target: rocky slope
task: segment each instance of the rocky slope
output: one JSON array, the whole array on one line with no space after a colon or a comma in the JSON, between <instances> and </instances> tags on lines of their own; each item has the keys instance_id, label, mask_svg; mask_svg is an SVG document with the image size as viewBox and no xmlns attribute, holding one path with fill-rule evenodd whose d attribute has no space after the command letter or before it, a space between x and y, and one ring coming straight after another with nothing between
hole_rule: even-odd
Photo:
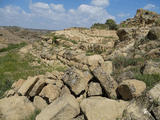
<instances>
[{"instance_id":1,"label":"rocky slope","mask_svg":"<svg viewBox=\"0 0 160 120\"><path fill-rule=\"evenodd\" d=\"M56 67L56 65L65 66L63 71L56 70L51 72L46 72L46 74L29 77L25 80L21 79L14 82L10 90L6 91L3 99L0 99L0 120L31 120L35 118L35 120L160 120L160 92L159 94L160 86L160 58L159 60L160 52L160 27L154 25L155 21L151 24L145 23L141 26L140 17L138 17L140 13L146 13L147 11L144 10L138 10L136 17L136 24L131 20L128 24L134 25L130 27L122 27L115 31L80 28L72 28L59 31L55 31L41 36L39 41L35 41L20 49L18 54L23 55L29 53L39 60L39 64L42 63L51 67ZM143 16L148 19L146 16L154 16L158 19L158 14L148 11L149 12Z\"/></svg>"}]
</instances>

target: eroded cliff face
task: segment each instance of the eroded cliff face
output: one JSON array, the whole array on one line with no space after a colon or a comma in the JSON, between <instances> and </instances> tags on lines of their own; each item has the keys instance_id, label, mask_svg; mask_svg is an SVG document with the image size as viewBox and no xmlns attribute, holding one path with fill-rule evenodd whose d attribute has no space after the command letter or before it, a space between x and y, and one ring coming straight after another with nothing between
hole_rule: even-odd
<instances>
[{"instance_id":1,"label":"eroded cliff face","mask_svg":"<svg viewBox=\"0 0 160 120\"><path fill-rule=\"evenodd\" d=\"M30 54L35 59L29 62L34 66L39 66L42 64L55 69L50 69L45 74L30 76L26 79L20 79L14 82L10 90L6 91L3 99L0 100L0 120L14 120L31 119L32 115L37 120L133 120L158 120L160 115L160 96L159 92L160 86L158 82L160 81L160 27L156 26L156 20L160 16L156 13L140 9L139 9L135 17L121 23L120 27L117 31L79 28L73 28L57 31L50 32L45 35L39 36L40 41L34 41L18 50L18 54L24 57L26 54ZM127 24L124 28L123 24Z\"/></svg>"}]
</instances>

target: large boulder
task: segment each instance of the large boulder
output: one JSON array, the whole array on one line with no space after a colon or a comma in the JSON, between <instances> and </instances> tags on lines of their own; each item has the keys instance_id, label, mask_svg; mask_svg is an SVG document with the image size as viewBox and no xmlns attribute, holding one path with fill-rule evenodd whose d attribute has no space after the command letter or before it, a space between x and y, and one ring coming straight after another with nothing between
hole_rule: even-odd
<instances>
[{"instance_id":1,"label":"large boulder","mask_svg":"<svg viewBox=\"0 0 160 120\"><path fill-rule=\"evenodd\" d=\"M57 99L42 111L36 118L36 120L70 120L76 117L80 112L80 110L79 105L75 98L72 95L66 94L61 97Z\"/></svg>"},{"instance_id":2,"label":"large boulder","mask_svg":"<svg viewBox=\"0 0 160 120\"><path fill-rule=\"evenodd\" d=\"M160 27L153 27L149 32L147 36L150 40L156 40L160 39Z\"/></svg>"},{"instance_id":3,"label":"large boulder","mask_svg":"<svg viewBox=\"0 0 160 120\"><path fill-rule=\"evenodd\" d=\"M117 91L121 97L125 100L131 100L132 98L139 97L144 92L146 88L146 84L144 82L133 79L129 79L131 80L126 80L124 81L118 86Z\"/></svg>"},{"instance_id":4,"label":"large boulder","mask_svg":"<svg viewBox=\"0 0 160 120\"><path fill-rule=\"evenodd\" d=\"M25 120L25 118L27 118L32 114L34 113L35 109L35 107L33 105L26 97L22 96L11 96L13 97L5 98L0 100L0 120Z\"/></svg>"},{"instance_id":5,"label":"large boulder","mask_svg":"<svg viewBox=\"0 0 160 120\"><path fill-rule=\"evenodd\" d=\"M97 67L97 68L93 70L93 72L94 76L98 79L101 85L104 89L106 93L108 96L108 97L116 99L115 98L117 97L116 90L118 86L117 82L115 81L114 80L111 76L112 75L110 75L105 71L104 70L102 67Z\"/></svg>"},{"instance_id":6,"label":"large boulder","mask_svg":"<svg viewBox=\"0 0 160 120\"><path fill-rule=\"evenodd\" d=\"M138 105L134 102L132 103L124 110L122 120L155 120L147 109L143 107L143 102L142 105Z\"/></svg>"},{"instance_id":7,"label":"large boulder","mask_svg":"<svg viewBox=\"0 0 160 120\"><path fill-rule=\"evenodd\" d=\"M124 41L132 39L132 34L134 29L130 28L120 28L117 32L117 34L119 38L120 41Z\"/></svg>"},{"instance_id":8,"label":"large boulder","mask_svg":"<svg viewBox=\"0 0 160 120\"><path fill-rule=\"evenodd\" d=\"M117 118L121 118L122 116L123 110L127 107L128 103L123 101L117 101L101 97L89 97L91 98L84 99L81 103L80 105L83 112L87 118L87 120L116 120Z\"/></svg>"},{"instance_id":9,"label":"large boulder","mask_svg":"<svg viewBox=\"0 0 160 120\"><path fill-rule=\"evenodd\" d=\"M86 71L84 72L74 68L70 68L65 74L63 78L64 83L68 86L69 86L70 90L76 95L78 95L87 88L88 84L88 83L92 78L93 77L90 72Z\"/></svg>"},{"instance_id":10,"label":"large boulder","mask_svg":"<svg viewBox=\"0 0 160 120\"><path fill-rule=\"evenodd\" d=\"M49 84L43 88L39 95L40 96L44 98L48 98L49 102L51 103L52 102L59 97L60 93L60 89L55 85Z\"/></svg>"}]
</instances>

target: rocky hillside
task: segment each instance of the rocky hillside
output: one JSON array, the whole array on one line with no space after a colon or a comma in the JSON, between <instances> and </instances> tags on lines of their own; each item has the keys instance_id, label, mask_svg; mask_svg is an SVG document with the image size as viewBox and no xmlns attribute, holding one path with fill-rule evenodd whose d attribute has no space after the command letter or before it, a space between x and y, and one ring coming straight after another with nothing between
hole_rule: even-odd
<instances>
[{"instance_id":1,"label":"rocky hillside","mask_svg":"<svg viewBox=\"0 0 160 120\"><path fill-rule=\"evenodd\" d=\"M3 82L0 87L2 92L0 92L1 97L0 102L0 120L160 120L160 58L160 28L157 24L157 21L147 22L141 23L141 13L144 20L158 19L159 15L152 12L140 9L135 17L135 18L122 22L128 25L120 27L117 31L111 30L79 28L73 28L57 31L48 32L38 37L40 39L28 42L23 46L14 48L10 50L6 49L0 52L0 54L6 53L6 55L2 55L0 59L0 66L0 70L3 69L0 73L1 77L0 78ZM7 83L3 81L7 79ZM20 36L18 32L16 35ZM19 57L12 57L16 55ZM11 57L13 60L9 61ZM14 64L15 64L19 67L17 68ZM7 60L9 62L3 62ZM26 40L27 35L24 39Z\"/></svg>"}]
</instances>

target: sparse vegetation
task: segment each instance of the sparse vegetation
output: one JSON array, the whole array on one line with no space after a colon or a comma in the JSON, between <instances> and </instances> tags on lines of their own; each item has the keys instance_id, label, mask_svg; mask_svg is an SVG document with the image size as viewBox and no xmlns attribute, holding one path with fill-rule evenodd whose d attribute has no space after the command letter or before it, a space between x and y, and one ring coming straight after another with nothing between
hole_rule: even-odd
<instances>
[{"instance_id":1,"label":"sparse vegetation","mask_svg":"<svg viewBox=\"0 0 160 120\"><path fill-rule=\"evenodd\" d=\"M34 58L29 54L28 54L23 58L16 52L18 51L10 51L4 56L0 57L0 97L2 97L5 91L9 89L10 89L11 86L13 82L19 79L25 79L29 76L33 76L46 73L47 71L50 72L55 70L60 71L65 71L66 68L62 66L58 65L57 65L54 67L46 66L46 65L42 63L38 66L35 66L31 65L31 63L36 62Z\"/></svg>"},{"instance_id":2,"label":"sparse vegetation","mask_svg":"<svg viewBox=\"0 0 160 120\"><path fill-rule=\"evenodd\" d=\"M17 44L9 44L8 47L0 49L0 52L5 52L15 49L19 49L25 46L26 45L28 44L24 42Z\"/></svg>"},{"instance_id":3,"label":"sparse vegetation","mask_svg":"<svg viewBox=\"0 0 160 120\"><path fill-rule=\"evenodd\" d=\"M160 74L145 74L135 73L135 79L140 80L146 83L148 89L151 89L156 83L160 82Z\"/></svg>"},{"instance_id":4,"label":"sparse vegetation","mask_svg":"<svg viewBox=\"0 0 160 120\"><path fill-rule=\"evenodd\" d=\"M33 114L32 114L27 118L24 120L36 120L36 116L41 112L41 110L37 110L37 108Z\"/></svg>"},{"instance_id":5,"label":"sparse vegetation","mask_svg":"<svg viewBox=\"0 0 160 120\"><path fill-rule=\"evenodd\" d=\"M115 67L115 69L119 69L124 68L128 66L135 66L139 64L143 64L145 60L143 59L145 58L132 58L120 57L120 56L113 59L113 64Z\"/></svg>"},{"instance_id":6,"label":"sparse vegetation","mask_svg":"<svg viewBox=\"0 0 160 120\"><path fill-rule=\"evenodd\" d=\"M118 25L116 23L113 19L110 19L106 20L105 26L106 24L110 30L117 30L118 29Z\"/></svg>"},{"instance_id":7,"label":"sparse vegetation","mask_svg":"<svg viewBox=\"0 0 160 120\"><path fill-rule=\"evenodd\" d=\"M96 23L92 25L91 28L92 29L108 29L108 25L99 23Z\"/></svg>"}]
</instances>

